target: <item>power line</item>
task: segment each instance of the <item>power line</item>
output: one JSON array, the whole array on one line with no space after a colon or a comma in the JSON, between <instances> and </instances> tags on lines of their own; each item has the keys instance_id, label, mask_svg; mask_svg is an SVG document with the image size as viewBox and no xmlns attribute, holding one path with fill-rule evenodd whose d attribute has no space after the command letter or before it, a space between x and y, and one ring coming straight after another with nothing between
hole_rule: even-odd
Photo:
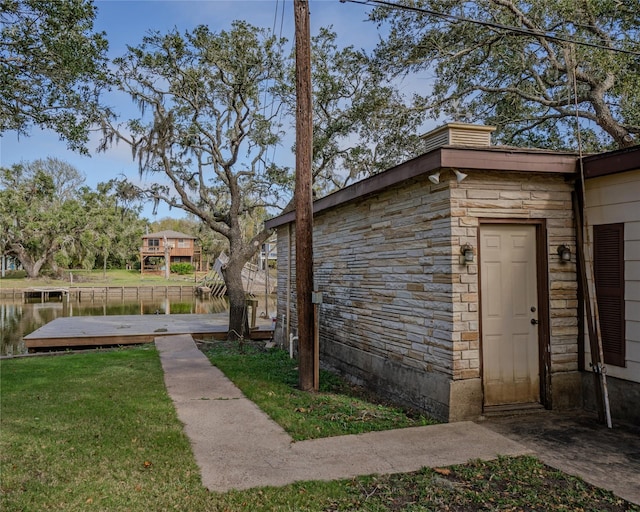
<instances>
[{"instance_id":1,"label":"power line","mask_svg":"<svg viewBox=\"0 0 640 512\"><path fill-rule=\"evenodd\" d=\"M284 57L284 48L282 42L282 38L285 15L285 1L276 0L275 5L273 24L271 30L271 34L275 39L277 36L277 46L279 55ZM264 90L262 111L265 119L273 120L275 108L275 98L268 98L268 85ZM262 170L266 170L268 162L275 162L277 148L277 144L273 144L273 149L270 158L268 148L265 150L264 157L261 162ZM278 125L279 127L283 114L281 108L278 118ZM278 17L280 14L280 25L278 34L276 36ZM268 117L267 112L268 104L270 109ZM280 9L280 3L282 6Z\"/></svg>"},{"instance_id":2,"label":"power line","mask_svg":"<svg viewBox=\"0 0 640 512\"><path fill-rule=\"evenodd\" d=\"M631 55L640 57L640 52L636 51L613 47L590 42L577 40L562 36L557 35L539 30L534 30L526 28L511 26L493 22L476 20L467 17L443 13L424 8L399 4L382 0L340 0L341 3L352 3L366 5L375 5L395 10L402 10L424 14L428 14L440 18L451 21L459 21L483 26L498 30L543 38L554 41L563 42Z\"/></svg>"}]
</instances>

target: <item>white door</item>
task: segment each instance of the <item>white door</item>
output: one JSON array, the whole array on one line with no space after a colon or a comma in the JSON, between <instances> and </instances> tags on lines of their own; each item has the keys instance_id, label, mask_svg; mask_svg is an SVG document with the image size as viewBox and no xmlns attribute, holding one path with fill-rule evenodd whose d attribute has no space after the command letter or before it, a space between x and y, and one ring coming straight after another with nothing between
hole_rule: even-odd
<instances>
[{"instance_id":1,"label":"white door","mask_svg":"<svg viewBox=\"0 0 640 512\"><path fill-rule=\"evenodd\" d=\"M482 332L484 402L486 406L533 403L540 402L540 381L536 271L536 227L527 225L489 225L481 227L480 235Z\"/></svg>"}]
</instances>

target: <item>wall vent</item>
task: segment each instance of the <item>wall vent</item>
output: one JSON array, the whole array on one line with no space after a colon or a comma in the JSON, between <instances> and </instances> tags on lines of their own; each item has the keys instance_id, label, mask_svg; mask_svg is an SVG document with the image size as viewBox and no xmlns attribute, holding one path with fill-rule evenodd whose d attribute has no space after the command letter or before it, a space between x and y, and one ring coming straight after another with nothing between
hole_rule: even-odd
<instances>
[{"instance_id":1,"label":"wall vent","mask_svg":"<svg viewBox=\"0 0 640 512\"><path fill-rule=\"evenodd\" d=\"M440 147L449 145L454 146L461 146L484 147L491 145L491 133L497 129L493 126L478 125L463 123L457 123L453 122L435 129L421 136L425 143L425 153Z\"/></svg>"}]
</instances>

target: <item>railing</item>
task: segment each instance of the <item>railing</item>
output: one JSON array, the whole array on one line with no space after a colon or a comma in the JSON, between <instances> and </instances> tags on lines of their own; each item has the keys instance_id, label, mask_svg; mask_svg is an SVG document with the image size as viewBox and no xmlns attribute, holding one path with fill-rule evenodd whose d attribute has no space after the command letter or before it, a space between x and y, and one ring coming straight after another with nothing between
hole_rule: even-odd
<instances>
[{"instance_id":1,"label":"railing","mask_svg":"<svg viewBox=\"0 0 640 512\"><path fill-rule=\"evenodd\" d=\"M260 287L265 286L267 277L265 271L259 270L258 266L252 263L246 263L242 270L242 278L245 291L249 294L254 294L254 286ZM220 283L224 283L223 270L230 258L223 252L218 256L212 269L199 284L211 288L213 282ZM277 284L277 280L273 279L273 283L269 283L267 293L273 293ZM226 287L223 291L226 292Z\"/></svg>"},{"instance_id":2,"label":"railing","mask_svg":"<svg viewBox=\"0 0 640 512\"><path fill-rule=\"evenodd\" d=\"M170 246L169 245L170 253L173 256L193 255L194 257L199 258L201 254L201 250L190 247ZM143 246L139 248L139 252L146 254L150 253L157 254L155 253L164 254L165 247L163 246L155 247L157 246Z\"/></svg>"}]
</instances>

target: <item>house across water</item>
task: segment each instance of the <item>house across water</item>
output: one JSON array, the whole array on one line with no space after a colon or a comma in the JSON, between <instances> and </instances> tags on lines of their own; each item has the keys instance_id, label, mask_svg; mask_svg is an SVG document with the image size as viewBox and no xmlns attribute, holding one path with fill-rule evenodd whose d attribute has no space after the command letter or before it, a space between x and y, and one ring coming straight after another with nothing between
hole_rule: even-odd
<instances>
[{"instance_id":1,"label":"house across water","mask_svg":"<svg viewBox=\"0 0 640 512\"><path fill-rule=\"evenodd\" d=\"M169 268L172 264L179 263L190 263L196 271L202 270L202 250L197 244L194 236L170 230L166 230L142 236L142 245L140 249L141 273L158 272L162 270L168 264Z\"/></svg>"}]
</instances>

